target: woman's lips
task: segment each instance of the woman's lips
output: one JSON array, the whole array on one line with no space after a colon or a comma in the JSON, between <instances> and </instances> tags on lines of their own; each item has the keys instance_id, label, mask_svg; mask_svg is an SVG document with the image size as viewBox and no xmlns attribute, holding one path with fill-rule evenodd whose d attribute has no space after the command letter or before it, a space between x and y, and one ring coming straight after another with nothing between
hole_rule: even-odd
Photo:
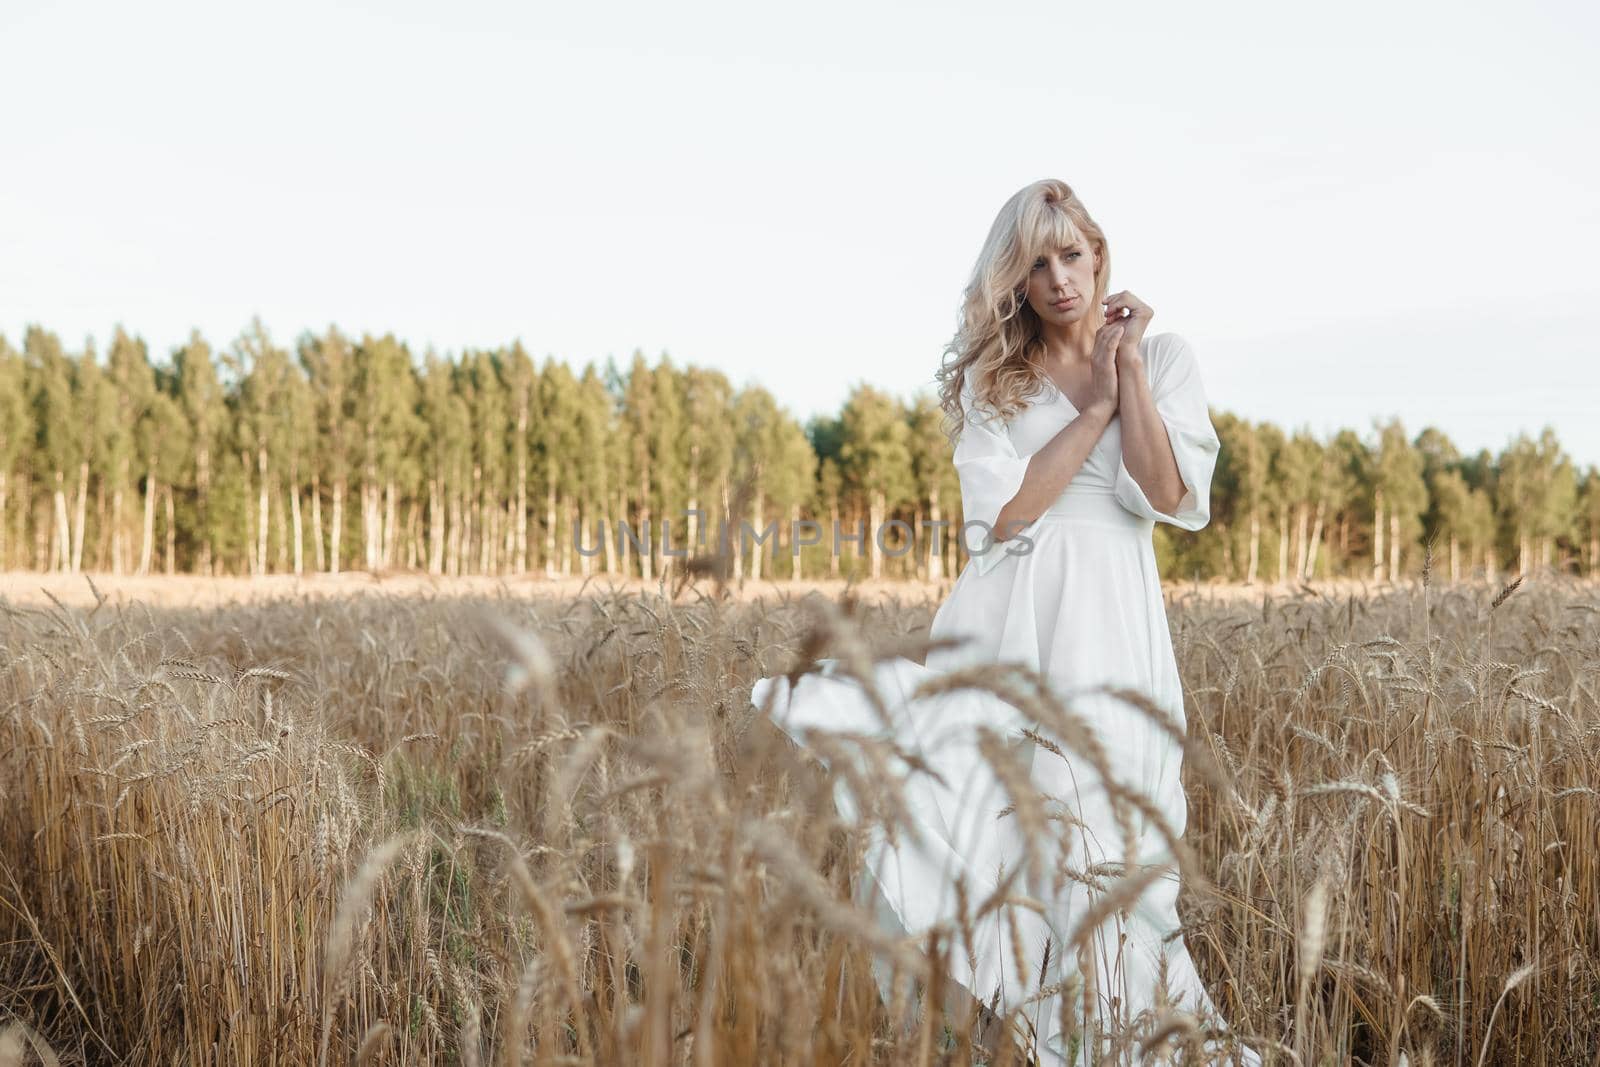
<instances>
[{"instance_id":1,"label":"woman's lips","mask_svg":"<svg viewBox=\"0 0 1600 1067\"><path fill-rule=\"evenodd\" d=\"M1076 298L1066 300L1053 302L1052 306L1056 307L1059 310L1064 310L1073 306L1076 302Z\"/></svg>"}]
</instances>

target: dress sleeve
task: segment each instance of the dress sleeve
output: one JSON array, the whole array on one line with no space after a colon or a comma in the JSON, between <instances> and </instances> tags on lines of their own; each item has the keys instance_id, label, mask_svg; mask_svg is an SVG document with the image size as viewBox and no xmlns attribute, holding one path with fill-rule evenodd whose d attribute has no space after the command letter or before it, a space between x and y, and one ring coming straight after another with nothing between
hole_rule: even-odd
<instances>
[{"instance_id":1,"label":"dress sleeve","mask_svg":"<svg viewBox=\"0 0 1600 1067\"><path fill-rule=\"evenodd\" d=\"M1155 509L1120 457L1114 493L1121 504L1133 513L1193 531L1206 526L1210 515L1210 487L1221 443L1212 424L1198 363L1188 342L1176 334L1166 334L1161 357L1149 364L1151 392L1159 415L1164 425L1187 492L1172 515Z\"/></svg>"},{"instance_id":2,"label":"dress sleeve","mask_svg":"<svg viewBox=\"0 0 1600 1067\"><path fill-rule=\"evenodd\" d=\"M1015 496L1023 481L1030 458L1019 456L1005 425L997 416L976 410L970 388L964 387L960 397L964 421L955 445L954 457L961 493L963 518L962 541L979 574L988 573L1008 552L1007 541L992 541L992 533L1000 509Z\"/></svg>"}]
</instances>

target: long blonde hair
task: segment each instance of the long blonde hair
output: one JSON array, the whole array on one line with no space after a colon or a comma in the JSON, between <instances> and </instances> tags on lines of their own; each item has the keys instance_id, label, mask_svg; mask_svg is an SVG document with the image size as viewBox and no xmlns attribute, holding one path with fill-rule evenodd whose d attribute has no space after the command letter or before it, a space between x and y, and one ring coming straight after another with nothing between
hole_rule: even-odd
<instances>
[{"instance_id":1,"label":"long blonde hair","mask_svg":"<svg viewBox=\"0 0 1600 1067\"><path fill-rule=\"evenodd\" d=\"M1008 199L996 216L964 292L962 323L947 347L938 373L940 406L945 413L945 432L953 442L964 420L959 397L969 381L978 405L1009 420L1045 381L1039 319L1025 298L1028 280L1034 262L1075 241L1085 241L1097 254L1095 285L1091 309L1098 309L1107 291L1111 260L1105 236L1070 186L1058 179L1033 181Z\"/></svg>"}]
</instances>

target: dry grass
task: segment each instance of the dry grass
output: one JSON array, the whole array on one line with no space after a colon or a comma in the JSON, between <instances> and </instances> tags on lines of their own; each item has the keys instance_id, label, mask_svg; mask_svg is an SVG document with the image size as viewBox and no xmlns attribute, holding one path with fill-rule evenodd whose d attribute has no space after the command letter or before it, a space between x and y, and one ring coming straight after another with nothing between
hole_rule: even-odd
<instances>
[{"instance_id":1,"label":"dry grass","mask_svg":"<svg viewBox=\"0 0 1600 1067\"><path fill-rule=\"evenodd\" d=\"M932 995L971 923L1008 902L968 898L952 927L911 945L889 939L851 899L866 835L836 817L832 777L799 753L747 699L751 681L832 656L858 672L889 651L916 655L935 603L816 596L743 601L619 592L532 601L501 585L464 599L425 588L168 608L89 597L87 605L0 603L0 1063L251 1064L973 1063L974 1004L943 1015ZM1182 851L1187 942L1221 1010L1277 1063L1589 1063L1600 1044L1600 712L1600 595L1550 578L1514 589L1422 586L1358 596L1298 592L1252 602L1178 590L1170 612L1188 697L1190 817ZM863 737L837 765L873 817L896 824L899 754ZM1207 1034L1184 1015L1157 1013L1110 1037L1105 1056L1195 1054ZM1092 745L1047 692L1012 674L979 671L964 679L1030 702L1067 758L1094 759ZM1018 787L1008 799L1018 820L1049 834L1044 807ZM1107 914L1138 888L1137 872L1104 884ZM869 967L874 951L896 972L885 1004ZM1020 1041L993 1040L995 1062L1019 1063Z\"/></svg>"}]
</instances>

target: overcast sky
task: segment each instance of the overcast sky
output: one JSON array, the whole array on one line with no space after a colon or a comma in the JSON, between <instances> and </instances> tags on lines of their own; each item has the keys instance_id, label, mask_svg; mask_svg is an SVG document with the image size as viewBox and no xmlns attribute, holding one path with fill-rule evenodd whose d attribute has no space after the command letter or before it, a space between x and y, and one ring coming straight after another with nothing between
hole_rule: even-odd
<instances>
[{"instance_id":1,"label":"overcast sky","mask_svg":"<svg viewBox=\"0 0 1600 1067\"><path fill-rule=\"evenodd\" d=\"M0 3L0 330L16 345L29 322L50 327L73 347L122 323L164 356L194 328L225 345L258 313L280 342L333 322L350 333L393 331L419 349L523 343L578 366L643 350L768 386L796 417L835 410L856 381L908 396L931 385L979 245L1003 200L1030 180L1058 176L1076 189L1113 243L1113 289L1129 289L1157 309L1151 332L1179 331L1195 346L1214 407L1324 434L1398 414L1411 432L1433 423L1470 451L1551 425L1577 461L1600 464L1600 148L1600 7L1591 3L1079 4L978 6L968 3L376 3Z\"/></svg>"}]
</instances>

